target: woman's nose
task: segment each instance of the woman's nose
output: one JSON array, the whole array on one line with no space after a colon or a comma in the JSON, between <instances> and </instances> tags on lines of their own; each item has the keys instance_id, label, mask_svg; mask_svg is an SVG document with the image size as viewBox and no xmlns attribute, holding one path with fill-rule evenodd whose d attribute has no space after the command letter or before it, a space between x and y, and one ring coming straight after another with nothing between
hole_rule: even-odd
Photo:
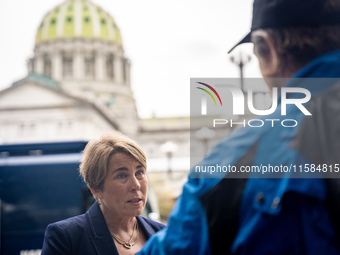
<instances>
[{"instance_id":1,"label":"woman's nose","mask_svg":"<svg viewBox=\"0 0 340 255\"><path fill-rule=\"evenodd\" d=\"M141 186L139 180L135 177L137 176L133 176L131 179L130 187L131 191L138 190L139 190Z\"/></svg>"}]
</instances>

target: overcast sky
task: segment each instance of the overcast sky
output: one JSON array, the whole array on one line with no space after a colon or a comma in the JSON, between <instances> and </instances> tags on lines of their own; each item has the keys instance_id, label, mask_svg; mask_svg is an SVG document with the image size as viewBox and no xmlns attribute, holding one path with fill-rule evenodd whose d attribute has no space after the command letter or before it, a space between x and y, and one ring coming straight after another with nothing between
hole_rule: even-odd
<instances>
[{"instance_id":1,"label":"overcast sky","mask_svg":"<svg viewBox=\"0 0 340 255\"><path fill-rule=\"evenodd\" d=\"M132 85L140 117L145 118L151 117L188 116L189 112L190 93L189 92L190 78L231 77L239 77L239 70L236 65L231 63L227 51L249 31L251 19L252 0L143 0L92 0L92 2L100 6L113 16L121 32L126 57L130 59L132 65L131 74ZM44 15L63 1L57 0L0 0L0 89L6 88L15 81L24 77L27 73L26 60L33 55L34 43L37 29ZM257 60L253 57L251 62L245 67L244 74L247 78L260 76L257 65ZM239 55L240 50L246 54L252 54L252 45L245 45L237 48L233 54Z\"/></svg>"}]
</instances>

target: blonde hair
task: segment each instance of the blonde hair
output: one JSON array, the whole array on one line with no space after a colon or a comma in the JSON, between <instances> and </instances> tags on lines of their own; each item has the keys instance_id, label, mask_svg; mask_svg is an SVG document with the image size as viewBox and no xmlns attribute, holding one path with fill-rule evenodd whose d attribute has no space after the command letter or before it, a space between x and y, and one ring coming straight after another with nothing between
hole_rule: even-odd
<instances>
[{"instance_id":1,"label":"blonde hair","mask_svg":"<svg viewBox=\"0 0 340 255\"><path fill-rule=\"evenodd\" d=\"M112 154L120 152L126 153L130 155L138 161L146 168L146 158L145 154L138 144L133 140L128 137L117 131L112 131L112 132L104 134L100 139L96 140L90 141L85 148L81 162L79 171L84 180L90 188L101 189L108 170L108 165L110 157Z\"/></svg>"}]
</instances>

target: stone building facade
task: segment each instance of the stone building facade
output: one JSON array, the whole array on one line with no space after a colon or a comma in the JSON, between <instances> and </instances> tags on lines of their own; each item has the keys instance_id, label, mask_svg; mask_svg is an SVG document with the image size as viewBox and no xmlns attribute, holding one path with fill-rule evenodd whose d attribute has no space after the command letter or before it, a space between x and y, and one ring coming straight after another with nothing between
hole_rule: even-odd
<instances>
[{"instance_id":1,"label":"stone building facade","mask_svg":"<svg viewBox=\"0 0 340 255\"><path fill-rule=\"evenodd\" d=\"M99 137L103 132L111 130L118 130L137 140L145 150L150 161L149 168L155 171L164 171L171 167L180 171L188 171L190 150L189 142L190 130L189 118L139 119L130 78L130 60L125 57L123 44L120 31L111 15L91 1L87 0L68 0L53 8L43 17L36 34L33 56L27 61L28 75L14 83L7 89L0 91L0 143L17 143L74 140L88 140ZM163 145L170 143L175 144L175 149ZM170 167L169 155L172 162Z\"/></svg>"}]
</instances>

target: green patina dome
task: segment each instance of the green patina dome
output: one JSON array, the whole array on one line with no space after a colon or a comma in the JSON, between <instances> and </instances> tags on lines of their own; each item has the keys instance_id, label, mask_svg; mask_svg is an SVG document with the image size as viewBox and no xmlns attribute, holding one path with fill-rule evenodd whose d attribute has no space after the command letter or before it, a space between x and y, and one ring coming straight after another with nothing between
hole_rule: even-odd
<instances>
[{"instance_id":1,"label":"green patina dome","mask_svg":"<svg viewBox=\"0 0 340 255\"><path fill-rule=\"evenodd\" d=\"M100 39L106 41L113 42L122 45L122 41L119 29L116 25L114 19L106 12L103 9L87 0L69 0L55 7L55 8L45 15L39 27L36 38L36 44L43 42L57 40L55 39L76 38Z\"/></svg>"}]
</instances>

